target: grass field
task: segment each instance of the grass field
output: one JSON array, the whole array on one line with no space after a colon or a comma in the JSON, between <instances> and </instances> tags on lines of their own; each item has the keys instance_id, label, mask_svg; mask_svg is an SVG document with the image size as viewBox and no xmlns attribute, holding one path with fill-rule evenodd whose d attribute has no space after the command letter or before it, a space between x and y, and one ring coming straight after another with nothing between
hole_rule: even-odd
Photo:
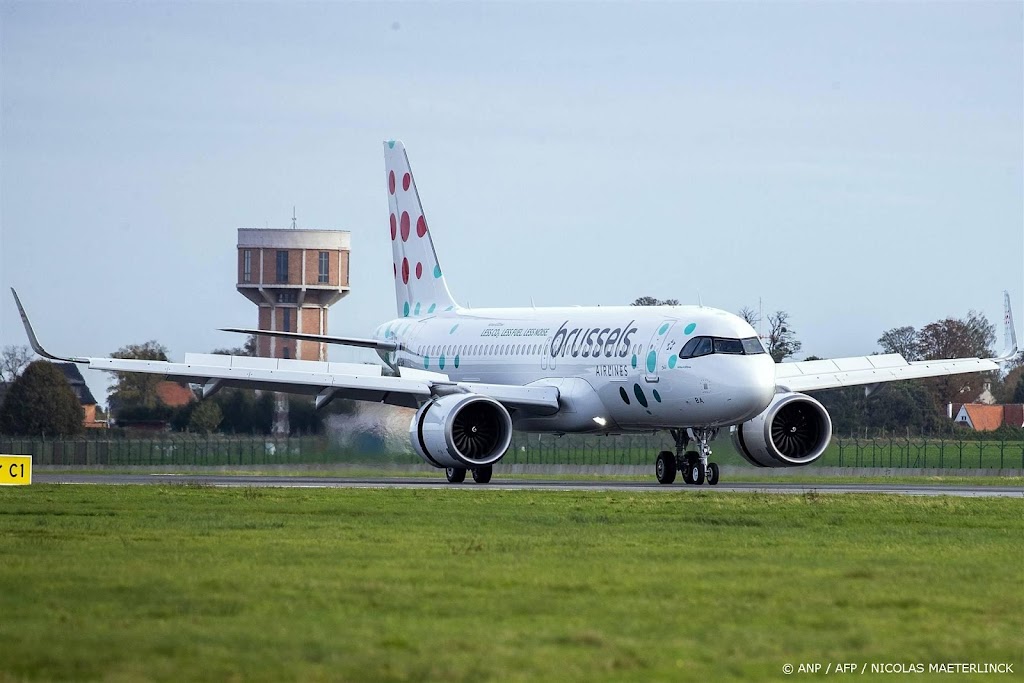
<instances>
[{"instance_id":1,"label":"grass field","mask_svg":"<svg viewBox=\"0 0 1024 683\"><path fill-rule=\"evenodd\" d=\"M987 499L760 495L442 490L217 489L185 486L36 486L0 490L0 680L404 680L786 680L783 664L807 662L1010 662L1018 674L979 679L1015 680L1024 668L1024 506L1019 499Z\"/></svg>"}]
</instances>

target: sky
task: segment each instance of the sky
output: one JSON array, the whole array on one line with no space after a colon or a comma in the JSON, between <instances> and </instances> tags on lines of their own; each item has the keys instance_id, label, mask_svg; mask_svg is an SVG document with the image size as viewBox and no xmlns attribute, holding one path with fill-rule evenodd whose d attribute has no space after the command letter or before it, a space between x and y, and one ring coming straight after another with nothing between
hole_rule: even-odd
<instances>
[{"instance_id":1,"label":"sky","mask_svg":"<svg viewBox=\"0 0 1024 683\"><path fill-rule=\"evenodd\" d=\"M123 345L155 339L169 347L172 359L244 341L217 328L256 325L256 308L235 290L238 227L288 227L295 205L299 227L351 230L351 294L330 309L329 332L363 337L395 311L382 140L404 140L449 287L462 305L479 306L618 305L647 294L736 311L745 306L787 311L805 355L836 357L872 353L883 330L981 311L998 324L1007 289L1024 321L1024 26L1021 2L523 3L57 3L0 1L0 346L28 343L7 288L17 287L45 346L57 353L104 357ZM331 360L369 360L364 351L333 347ZM85 372L96 396L105 395L104 375Z\"/></svg>"}]
</instances>

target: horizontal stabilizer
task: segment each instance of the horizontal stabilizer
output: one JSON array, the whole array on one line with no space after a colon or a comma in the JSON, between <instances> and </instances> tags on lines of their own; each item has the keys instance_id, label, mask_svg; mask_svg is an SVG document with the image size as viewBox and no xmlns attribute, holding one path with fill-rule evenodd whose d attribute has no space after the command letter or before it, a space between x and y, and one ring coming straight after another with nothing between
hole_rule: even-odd
<instances>
[{"instance_id":1,"label":"horizontal stabilizer","mask_svg":"<svg viewBox=\"0 0 1024 683\"><path fill-rule=\"evenodd\" d=\"M340 337L303 333L240 328L221 328L221 331L284 338L289 339L350 346L364 348L376 349L383 351L395 351L399 347L395 342L364 338Z\"/></svg>"}]
</instances>

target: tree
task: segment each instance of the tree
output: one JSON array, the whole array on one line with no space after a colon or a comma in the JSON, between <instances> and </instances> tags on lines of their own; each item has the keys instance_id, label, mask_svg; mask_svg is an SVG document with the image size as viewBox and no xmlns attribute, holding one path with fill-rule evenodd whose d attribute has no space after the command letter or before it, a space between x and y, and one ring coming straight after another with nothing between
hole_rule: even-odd
<instances>
[{"instance_id":1,"label":"tree","mask_svg":"<svg viewBox=\"0 0 1024 683\"><path fill-rule=\"evenodd\" d=\"M757 312L749 307L744 307L736 314L752 327L756 328L760 322L760 317Z\"/></svg>"},{"instance_id":2,"label":"tree","mask_svg":"<svg viewBox=\"0 0 1024 683\"><path fill-rule=\"evenodd\" d=\"M1024 373L1018 379L1010 402L1015 403L1024 403Z\"/></svg>"},{"instance_id":3,"label":"tree","mask_svg":"<svg viewBox=\"0 0 1024 683\"><path fill-rule=\"evenodd\" d=\"M4 347L0 354L0 382L14 382L24 370L30 362L34 354L28 346L20 346L10 345Z\"/></svg>"},{"instance_id":4,"label":"tree","mask_svg":"<svg viewBox=\"0 0 1024 683\"><path fill-rule=\"evenodd\" d=\"M784 311L778 311L768 316L770 330L767 339L767 351L777 363L793 355L801 349L802 343L796 339L796 334L789 324L789 314Z\"/></svg>"},{"instance_id":5,"label":"tree","mask_svg":"<svg viewBox=\"0 0 1024 683\"><path fill-rule=\"evenodd\" d=\"M63 373L53 364L47 361L38 360L31 363L12 384L0 412L0 432L10 434L64 436L78 434L83 428L84 411Z\"/></svg>"},{"instance_id":6,"label":"tree","mask_svg":"<svg viewBox=\"0 0 1024 683\"><path fill-rule=\"evenodd\" d=\"M660 300L654 297L647 296L643 296L636 299L629 305L636 306L674 306L679 305L679 301L676 299L672 299Z\"/></svg>"},{"instance_id":7,"label":"tree","mask_svg":"<svg viewBox=\"0 0 1024 683\"><path fill-rule=\"evenodd\" d=\"M156 388L165 378L161 375L153 374L118 372L116 376L115 386L110 393L110 400L120 407L139 406L155 409L159 401ZM142 344L132 344L122 347L112 354L112 358L167 361L167 348L153 339Z\"/></svg>"},{"instance_id":8,"label":"tree","mask_svg":"<svg viewBox=\"0 0 1024 683\"><path fill-rule=\"evenodd\" d=\"M972 310L965 319L950 318L934 322L922 328L917 337L921 358L929 360L936 359L966 357L988 357L992 355L991 347L995 340L995 328L984 315Z\"/></svg>"},{"instance_id":9,"label":"tree","mask_svg":"<svg viewBox=\"0 0 1024 683\"><path fill-rule=\"evenodd\" d=\"M223 415L219 406L216 402L208 400L199 402L192 410L188 422L188 427L189 431L201 433L209 433L217 429L223 419Z\"/></svg>"},{"instance_id":10,"label":"tree","mask_svg":"<svg viewBox=\"0 0 1024 683\"><path fill-rule=\"evenodd\" d=\"M913 326L903 326L888 330L882 334L877 343L888 354L899 354L908 361L915 361L920 359L918 333Z\"/></svg>"},{"instance_id":11,"label":"tree","mask_svg":"<svg viewBox=\"0 0 1024 683\"><path fill-rule=\"evenodd\" d=\"M926 360L967 357L988 357L992 355L990 348L995 340L995 328L982 314L969 310L968 317L961 319L949 318L931 323L920 330L918 337L918 347L921 358ZM984 373L963 375L951 375L927 380L937 409L942 410L947 402L966 402L974 399L987 379Z\"/></svg>"},{"instance_id":12,"label":"tree","mask_svg":"<svg viewBox=\"0 0 1024 683\"><path fill-rule=\"evenodd\" d=\"M215 349L210 353L217 355L246 356L257 356L257 343L255 335L249 335L246 339L245 343L240 347Z\"/></svg>"}]
</instances>

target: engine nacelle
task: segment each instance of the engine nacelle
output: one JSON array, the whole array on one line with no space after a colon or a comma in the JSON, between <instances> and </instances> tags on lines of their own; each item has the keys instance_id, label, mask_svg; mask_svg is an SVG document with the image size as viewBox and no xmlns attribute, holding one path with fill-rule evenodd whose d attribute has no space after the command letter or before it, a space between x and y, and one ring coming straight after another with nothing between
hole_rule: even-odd
<instances>
[{"instance_id":1,"label":"engine nacelle","mask_svg":"<svg viewBox=\"0 0 1024 683\"><path fill-rule=\"evenodd\" d=\"M450 394L429 401L419 408L410 425L410 438L415 452L428 463L440 468L455 467L470 469L490 465L500 460L509 448L512 436L512 420L506 408L499 402L489 397L473 394Z\"/></svg>"},{"instance_id":2,"label":"engine nacelle","mask_svg":"<svg viewBox=\"0 0 1024 683\"><path fill-rule=\"evenodd\" d=\"M732 439L737 451L751 464L762 467L784 467L806 465L818 459L829 444L832 433L832 423L827 411L818 401L811 397L800 393L777 394L764 411L752 419L732 428Z\"/></svg>"}]
</instances>

